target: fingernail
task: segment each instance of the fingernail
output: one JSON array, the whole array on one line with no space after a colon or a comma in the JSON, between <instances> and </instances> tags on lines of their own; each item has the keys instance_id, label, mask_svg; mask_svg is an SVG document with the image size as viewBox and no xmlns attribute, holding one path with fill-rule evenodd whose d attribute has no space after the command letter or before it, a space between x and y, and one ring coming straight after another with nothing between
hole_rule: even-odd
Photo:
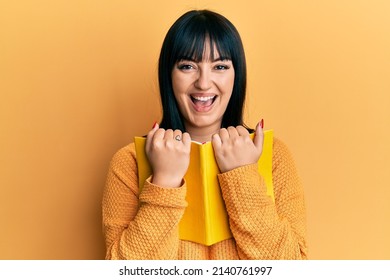
<instances>
[{"instance_id":1,"label":"fingernail","mask_svg":"<svg viewBox=\"0 0 390 280\"><path fill-rule=\"evenodd\" d=\"M153 130L156 126L157 124L157 121L155 121L153 126L152 127Z\"/></svg>"},{"instance_id":2,"label":"fingernail","mask_svg":"<svg viewBox=\"0 0 390 280\"><path fill-rule=\"evenodd\" d=\"M261 119L260 124L260 125L263 130L264 126L264 121L265 120Z\"/></svg>"},{"instance_id":3,"label":"fingernail","mask_svg":"<svg viewBox=\"0 0 390 280\"><path fill-rule=\"evenodd\" d=\"M205 142L203 142L202 145L207 143Z\"/></svg>"}]
</instances>

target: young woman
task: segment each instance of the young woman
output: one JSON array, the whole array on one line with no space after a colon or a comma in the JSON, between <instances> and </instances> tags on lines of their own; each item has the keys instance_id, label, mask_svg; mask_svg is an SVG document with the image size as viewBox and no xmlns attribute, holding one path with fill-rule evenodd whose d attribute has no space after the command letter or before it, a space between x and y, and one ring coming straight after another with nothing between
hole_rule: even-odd
<instances>
[{"instance_id":1,"label":"young woman","mask_svg":"<svg viewBox=\"0 0 390 280\"><path fill-rule=\"evenodd\" d=\"M159 126L157 122L148 134L146 142L146 153L154 174L147 179L140 193L138 186L137 166L134 144L130 144L117 152L111 163L103 199L103 223L107 249L106 259L307 259L305 208L303 190L293 160L285 145L276 138L273 143L272 173L275 197L275 202L267 195L264 181L257 169L257 162L262 153L263 139L263 121L259 122L254 131L243 124L243 108L246 91L246 67L245 56L240 36L231 22L221 15L207 10L188 12L180 17L168 31L161 50L159 62L159 83L164 116ZM186 207L186 183L183 179L189 165L191 140L202 142L211 141L220 172L218 179L229 218L229 223L233 238L208 246L179 239L178 226ZM249 133L255 131L254 141L249 138Z\"/></svg>"}]
</instances>

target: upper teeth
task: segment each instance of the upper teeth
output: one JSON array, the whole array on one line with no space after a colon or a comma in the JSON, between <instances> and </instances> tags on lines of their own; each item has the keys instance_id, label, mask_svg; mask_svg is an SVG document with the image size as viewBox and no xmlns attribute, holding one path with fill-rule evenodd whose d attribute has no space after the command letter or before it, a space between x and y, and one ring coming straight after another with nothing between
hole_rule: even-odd
<instances>
[{"instance_id":1,"label":"upper teeth","mask_svg":"<svg viewBox=\"0 0 390 280\"><path fill-rule=\"evenodd\" d=\"M214 98L216 96L202 97L197 97L193 96L194 99L201 101L207 101Z\"/></svg>"}]
</instances>

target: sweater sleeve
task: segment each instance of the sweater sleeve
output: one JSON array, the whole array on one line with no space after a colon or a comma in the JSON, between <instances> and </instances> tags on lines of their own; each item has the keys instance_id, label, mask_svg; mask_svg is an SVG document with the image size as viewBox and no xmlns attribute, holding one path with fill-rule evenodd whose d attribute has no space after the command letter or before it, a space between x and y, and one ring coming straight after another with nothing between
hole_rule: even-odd
<instances>
[{"instance_id":1,"label":"sweater sleeve","mask_svg":"<svg viewBox=\"0 0 390 280\"><path fill-rule=\"evenodd\" d=\"M273 162L273 179L275 202L266 194L266 186L257 169L257 164L244 166L219 175L218 176L229 217L230 227L236 243L238 254L241 259L307 259L305 205L303 191L292 157L286 146L279 139L274 139Z\"/></svg>"},{"instance_id":2,"label":"sweater sleeve","mask_svg":"<svg viewBox=\"0 0 390 280\"><path fill-rule=\"evenodd\" d=\"M179 188L170 189L160 187L151 183L150 178L146 181L140 195L138 189L138 174L134 146L132 144L116 152L111 162L102 201L103 229L106 245L106 259L176 259L179 245L178 225L187 204L185 200L186 188L185 183Z\"/></svg>"}]
</instances>

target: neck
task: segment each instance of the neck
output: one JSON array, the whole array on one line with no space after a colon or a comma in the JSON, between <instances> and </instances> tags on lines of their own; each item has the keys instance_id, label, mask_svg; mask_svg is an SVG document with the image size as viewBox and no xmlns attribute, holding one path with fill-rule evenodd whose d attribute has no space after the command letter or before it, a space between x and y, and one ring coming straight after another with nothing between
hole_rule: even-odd
<instances>
[{"instance_id":1,"label":"neck","mask_svg":"<svg viewBox=\"0 0 390 280\"><path fill-rule=\"evenodd\" d=\"M190 134L191 138L192 141L196 141L202 143L210 141L213 134L218 133L220 129L220 124L215 125L206 127L195 127L186 125L186 131Z\"/></svg>"}]
</instances>

